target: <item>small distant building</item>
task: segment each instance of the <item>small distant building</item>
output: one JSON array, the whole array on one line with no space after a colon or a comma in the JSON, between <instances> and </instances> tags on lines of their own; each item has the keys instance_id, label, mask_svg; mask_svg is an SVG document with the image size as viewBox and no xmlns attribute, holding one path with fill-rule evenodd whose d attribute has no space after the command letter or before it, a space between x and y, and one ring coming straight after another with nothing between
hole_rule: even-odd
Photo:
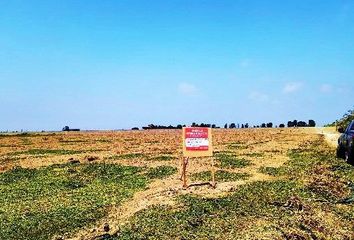
<instances>
[{"instance_id":1,"label":"small distant building","mask_svg":"<svg viewBox=\"0 0 354 240\"><path fill-rule=\"evenodd\" d=\"M69 126L65 126L62 130L63 131L80 131L80 129L70 129Z\"/></svg>"}]
</instances>

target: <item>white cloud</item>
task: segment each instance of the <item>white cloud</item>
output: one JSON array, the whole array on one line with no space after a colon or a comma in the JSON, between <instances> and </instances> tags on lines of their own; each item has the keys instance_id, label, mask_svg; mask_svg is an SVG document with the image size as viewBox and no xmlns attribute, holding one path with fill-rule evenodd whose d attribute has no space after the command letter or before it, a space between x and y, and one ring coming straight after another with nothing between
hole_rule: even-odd
<instances>
[{"instance_id":1,"label":"white cloud","mask_svg":"<svg viewBox=\"0 0 354 240\"><path fill-rule=\"evenodd\" d=\"M250 93L248 97L252 100L255 101L267 102L269 100L269 96L268 95L257 91L254 91Z\"/></svg>"},{"instance_id":2,"label":"white cloud","mask_svg":"<svg viewBox=\"0 0 354 240\"><path fill-rule=\"evenodd\" d=\"M322 84L320 87L320 91L323 93L328 93L332 92L333 88L332 89L332 85L328 84Z\"/></svg>"},{"instance_id":3,"label":"white cloud","mask_svg":"<svg viewBox=\"0 0 354 240\"><path fill-rule=\"evenodd\" d=\"M283 91L283 93L292 93L297 91L301 89L302 85L302 83L298 82L290 82L292 83L288 83L284 86Z\"/></svg>"},{"instance_id":4,"label":"white cloud","mask_svg":"<svg viewBox=\"0 0 354 240\"><path fill-rule=\"evenodd\" d=\"M183 82L185 83L180 83L178 86L178 90L181 94L186 95L195 95L198 91L195 85L188 83Z\"/></svg>"}]
</instances>

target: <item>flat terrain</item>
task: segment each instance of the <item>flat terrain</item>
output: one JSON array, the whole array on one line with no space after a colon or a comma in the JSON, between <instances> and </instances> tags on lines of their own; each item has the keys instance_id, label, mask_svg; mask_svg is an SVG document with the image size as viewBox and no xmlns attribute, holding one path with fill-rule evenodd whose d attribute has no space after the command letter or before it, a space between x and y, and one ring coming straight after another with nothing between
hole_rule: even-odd
<instances>
[{"instance_id":1,"label":"flat terrain","mask_svg":"<svg viewBox=\"0 0 354 240\"><path fill-rule=\"evenodd\" d=\"M172 239L354 239L354 168L341 160L335 158L335 140L338 136L333 129L289 129L280 129L257 129L213 130L214 157L217 183L216 188L201 184L210 181L211 159L191 159L188 169L189 189L183 189L180 179L181 149L181 130L145 131L38 133L0 135L0 239ZM103 230L108 223L110 229Z\"/></svg>"}]
</instances>

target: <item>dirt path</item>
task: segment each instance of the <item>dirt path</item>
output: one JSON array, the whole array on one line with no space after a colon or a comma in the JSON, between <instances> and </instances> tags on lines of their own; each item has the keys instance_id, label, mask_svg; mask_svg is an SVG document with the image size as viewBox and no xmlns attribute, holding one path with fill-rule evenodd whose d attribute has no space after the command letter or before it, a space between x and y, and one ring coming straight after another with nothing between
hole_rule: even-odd
<instances>
[{"instance_id":1,"label":"dirt path","mask_svg":"<svg viewBox=\"0 0 354 240\"><path fill-rule=\"evenodd\" d=\"M110 233L114 233L119 231L120 226L124 225L129 218L137 212L150 206L158 204L167 205L174 205L175 203L174 199L179 193L182 189L180 186L180 182L177 178L177 176L173 176L163 180L157 180L153 182L148 186L146 190L136 193L133 198L123 203L122 205L113 207L109 210L109 214L104 218L95 224L97 226L93 228L87 228L83 229L70 239L93 239L96 237L104 234L103 228L104 224L109 224L110 228Z\"/></svg>"},{"instance_id":2,"label":"dirt path","mask_svg":"<svg viewBox=\"0 0 354 240\"><path fill-rule=\"evenodd\" d=\"M255 181L266 181L274 179L274 177L260 173L255 168L249 173L253 176L247 180L243 180L232 182L222 182L217 184L215 190L208 185L198 186L191 186L187 189L182 189L182 183L179 179L178 175L174 175L167 179L154 181L148 186L146 190L136 193L132 199L130 199L121 205L111 208L108 215L95 224L97 227L89 228L85 228L81 230L69 239L75 240L90 239L94 239L98 236L105 234L103 226L108 223L110 227L110 233L112 234L118 232L121 227L126 224L130 217L141 210L142 210L154 205L175 205L176 201L175 200L177 196L187 194L193 194L200 195L204 197L221 197L234 191L238 186Z\"/></svg>"},{"instance_id":3,"label":"dirt path","mask_svg":"<svg viewBox=\"0 0 354 240\"><path fill-rule=\"evenodd\" d=\"M325 127L321 128L316 128L317 133L325 136L325 138L328 144L333 147L336 147L338 142L337 142L340 135L341 134L337 132L334 127Z\"/></svg>"}]
</instances>

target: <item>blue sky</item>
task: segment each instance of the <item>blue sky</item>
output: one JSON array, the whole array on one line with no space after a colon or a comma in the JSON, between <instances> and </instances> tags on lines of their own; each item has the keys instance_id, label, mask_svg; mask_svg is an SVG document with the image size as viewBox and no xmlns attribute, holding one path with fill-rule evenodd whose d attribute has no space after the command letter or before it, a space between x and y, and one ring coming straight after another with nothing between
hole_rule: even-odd
<instances>
[{"instance_id":1,"label":"blue sky","mask_svg":"<svg viewBox=\"0 0 354 240\"><path fill-rule=\"evenodd\" d=\"M190 124L194 122L216 123L222 126L227 122L258 124L265 122L280 123L295 119L305 120L312 119L321 124L333 121L353 106L354 78L354 2L341 0L258 1L238 0L222 1L183 0L159 1L111 0L34 1L0 0L0 130L59 130L65 125L86 129L114 129L138 127L151 123L160 124Z\"/></svg>"}]
</instances>

